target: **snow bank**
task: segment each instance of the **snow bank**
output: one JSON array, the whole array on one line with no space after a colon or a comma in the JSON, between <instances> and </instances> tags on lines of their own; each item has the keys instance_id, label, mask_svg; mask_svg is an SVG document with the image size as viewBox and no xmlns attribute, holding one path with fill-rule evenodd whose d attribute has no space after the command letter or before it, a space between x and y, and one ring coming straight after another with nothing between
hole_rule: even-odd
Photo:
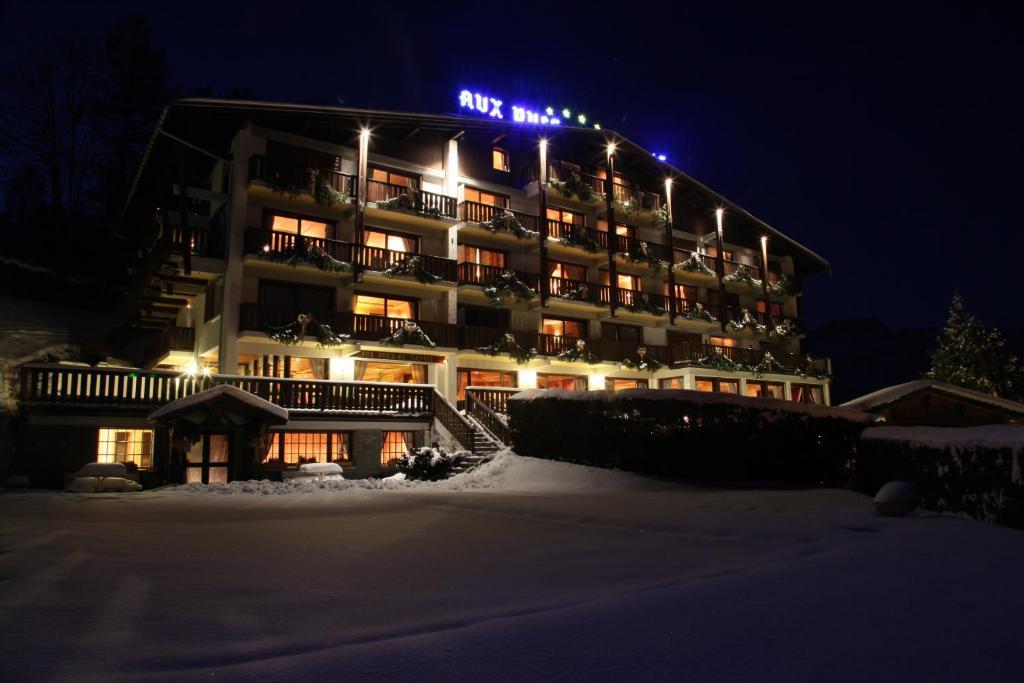
<instances>
[{"instance_id":1,"label":"snow bank","mask_svg":"<svg viewBox=\"0 0 1024 683\"><path fill-rule=\"evenodd\" d=\"M199 495L268 495L307 494L352 491L466 491L475 490L513 492L550 492L573 493L650 488L659 487L655 481L620 471L602 469L561 462L519 456L507 449L497 453L493 459L474 469L448 479L434 482L412 480L397 475L380 479L320 480L309 478L290 479L282 482L255 480L206 485L191 484L162 488L162 492Z\"/></svg>"}]
</instances>

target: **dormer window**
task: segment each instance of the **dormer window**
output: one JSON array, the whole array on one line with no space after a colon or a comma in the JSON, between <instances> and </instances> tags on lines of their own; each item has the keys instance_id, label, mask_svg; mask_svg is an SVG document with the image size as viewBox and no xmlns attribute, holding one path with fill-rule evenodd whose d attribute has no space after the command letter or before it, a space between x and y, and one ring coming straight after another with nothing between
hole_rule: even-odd
<instances>
[{"instance_id":1,"label":"dormer window","mask_svg":"<svg viewBox=\"0 0 1024 683\"><path fill-rule=\"evenodd\" d=\"M508 172L510 171L509 158L509 152L501 148L495 147L492 150L492 166L495 171Z\"/></svg>"}]
</instances>

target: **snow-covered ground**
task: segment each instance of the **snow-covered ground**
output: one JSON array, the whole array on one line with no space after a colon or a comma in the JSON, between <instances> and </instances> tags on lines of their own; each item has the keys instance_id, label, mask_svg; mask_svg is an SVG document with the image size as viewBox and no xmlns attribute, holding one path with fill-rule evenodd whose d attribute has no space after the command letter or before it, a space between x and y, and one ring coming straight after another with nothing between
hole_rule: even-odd
<instances>
[{"instance_id":1,"label":"snow-covered ground","mask_svg":"<svg viewBox=\"0 0 1024 683\"><path fill-rule=\"evenodd\" d=\"M309 492L228 488L236 496L178 489L132 494L5 493L0 498L0 679L19 680L171 681L208 680L548 680L1015 681L1021 678L1019 656L1024 640L1016 619L1024 607L1024 534L939 514L896 519L874 517L868 496L837 490L728 490L688 486L566 464L504 456L466 476L432 485L343 483Z\"/></svg>"}]
</instances>

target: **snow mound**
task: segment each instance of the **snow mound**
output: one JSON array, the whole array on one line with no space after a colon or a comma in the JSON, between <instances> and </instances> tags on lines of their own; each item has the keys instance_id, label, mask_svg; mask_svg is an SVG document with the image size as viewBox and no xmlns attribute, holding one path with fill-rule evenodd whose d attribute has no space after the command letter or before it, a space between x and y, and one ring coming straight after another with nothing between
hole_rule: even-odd
<instances>
[{"instance_id":1,"label":"snow mound","mask_svg":"<svg viewBox=\"0 0 1024 683\"><path fill-rule=\"evenodd\" d=\"M102 477L80 476L75 478L67 485L66 490L70 492L90 493L99 492L129 492L140 491L143 487L138 483L121 477L111 476Z\"/></svg>"},{"instance_id":2,"label":"snow mound","mask_svg":"<svg viewBox=\"0 0 1024 683\"><path fill-rule=\"evenodd\" d=\"M343 468L337 463L302 463L299 468L300 472L311 474L330 474L343 475Z\"/></svg>"},{"instance_id":3,"label":"snow mound","mask_svg":"<svg viewBox=\"0 0 1024 683\"><path fill-rule=\"evenodd\" d=\"M378 479L356 479L352 480L300 478L278 482L266 480L253 480L208 485L190 484L163 488L166 492L203 495L275 495L377 490L386 491L460 491L545 492L579 493L620 490L630 490L660 487L655 481L624 472L520 456L507 449L497 452L493 459L472 470L441 481L423 481L411 480L399 475Z\"/></svg>"},{"instance_id":4,"label":"snow mound","mask_svg":"<svg viewBox=\"0 0 1024 683\"><path fill-rule=\"evenodd\" d=\"M954 450L982 447L987 448L1009 448L1016 454L1024 450L1024 425L1007 425L999 424L964 428L950 427L872 427L862 431L861 438L865 440L886 440L903 442L942 449L948 447Z\"/></svg>"}]
</instances>

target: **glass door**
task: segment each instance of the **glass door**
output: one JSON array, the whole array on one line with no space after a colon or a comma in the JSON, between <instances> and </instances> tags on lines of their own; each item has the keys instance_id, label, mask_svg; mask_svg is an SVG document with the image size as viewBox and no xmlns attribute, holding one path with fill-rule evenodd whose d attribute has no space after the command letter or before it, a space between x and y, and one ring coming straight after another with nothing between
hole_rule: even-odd
<instances>
[{"instance_id":1,"label":"glass door","mask_svg":"<svg viewBox=\"0 0 1024 683\"><path fill-rule=\"evenodd\" d=\"M230 435L221 433L209 433L202 435L198 441L193 444L186 456L186 483L197 483L210 484L227 483L230 454Z\"/></svg>"}]
</instances>

